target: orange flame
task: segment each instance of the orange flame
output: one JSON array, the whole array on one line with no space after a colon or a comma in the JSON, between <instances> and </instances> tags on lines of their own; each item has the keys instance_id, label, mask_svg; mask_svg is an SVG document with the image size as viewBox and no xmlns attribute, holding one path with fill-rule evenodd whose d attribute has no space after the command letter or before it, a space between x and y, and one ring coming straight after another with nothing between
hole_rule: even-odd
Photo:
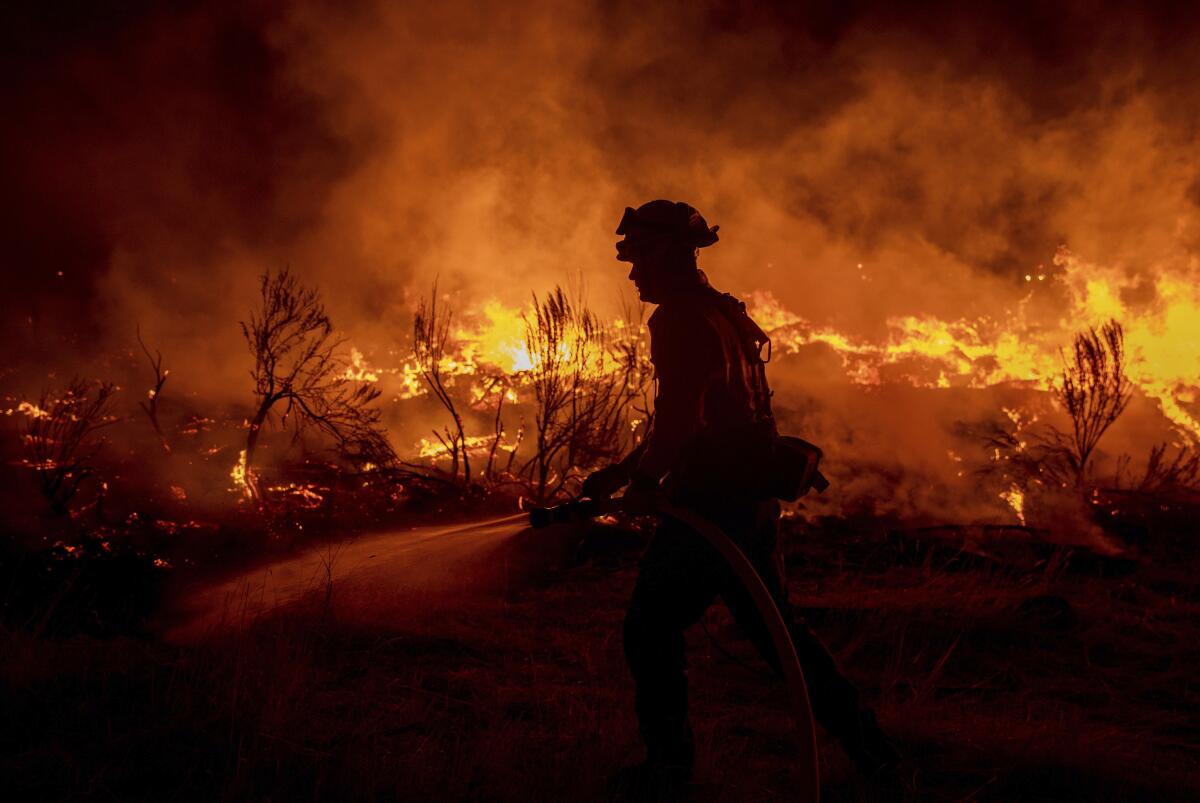
<instances>
[{"instance_id":1,"label":"orange flame","mask_svg":"<svg viewBox=\"0 0 1200 803\"><path fill-rule=\"evenodd\" d=\"M1115 318L1125 327L1126 372L1140 391L1160 405L1163 413L1179 430L1193 438L1200 438L1200 287L1190 275L1164 272L1147 288L1120 270L1083 262L1064 248L1054 257L1058 275L1028 274L1029 293L1000 319L946 320L930 316L904 316L887 319L888 335L883 342L854 338L829 327L818 327L785 309L769 292L753 293L747 303L752 316L772 337L776 349L788 354L816 342L830 346L840 356L849 381L860 384L879 384L885 368L889 379L898 378L923 387L986 387L1011 381L1049 390L1061 371L1061 353L1077 332ZM1048 326L1035 324L1028 307L1034 291L1053 286L1062 290L1066 299L1061 318ZM1150 298L1150 302L1134 303L1134 298Z\"/></svg>"},{"instance_id":2,"label":"orange flame","mask_svg":"<svg viewBox=\"0 0 1200 803\"><path fill-rule=\"evenodd\" d=\"M248 482L247 471L247 454L245 449L240 451L238 460L231 469L230 476L234 484L233 491L240 491L243 496L247 498L253 497L252 490Z\"/></svg>"}]
</instances>

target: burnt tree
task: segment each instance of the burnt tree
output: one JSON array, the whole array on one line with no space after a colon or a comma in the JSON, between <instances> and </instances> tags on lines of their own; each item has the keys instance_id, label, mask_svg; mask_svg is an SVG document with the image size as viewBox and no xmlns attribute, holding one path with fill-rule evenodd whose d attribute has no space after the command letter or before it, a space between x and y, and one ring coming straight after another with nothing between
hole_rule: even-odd
<instances>
[{"instance_id":1,"label":"burnt tree","mask_svg":"<svg viewBox=\"0 0 1200 803\"><path fill-rule=\"evenodd\" d=\"M251 372L257 404L249 426L242 468L248 492L261 502L262 495L253 466L261 430L277 414L282 428L291 424L296 439L306 430L313 429L332 440L340 456L356 464L390 465L396 458L380 423L382 413L373 404L381 392L372 384L353 381L348 376L348 363L337 353L344 340L334 336L332 323L316 289L303 287L287 268L274 275L269 271L261 276L259 305L240 326L255 364Z\"/></svg>"},{"instance_id":2,"label":"burnt tree","mask_svg":"<svg viewBox=\"0 0 1200 803\"><path fill-rule=\"evenodd\" d=\"M435 282L429 303L420 300L414 316L413 337L413 355L423 380L433 395L450 416L453 428L447 427L441 432L434 430L434 434L451 458L451 479L457 482L459 463L461 458L464 486L471 486L470 458L463 420L453 399L447 388L443 369L453 309L438 305L437 286Z\"/></svg>"},{"instance_id":3,"label":"burnt tree","mask_svg":"<svg viewBox=\"0 0 1200 803\"><path fill-rule=\"evenodd\" d=\"M161 398L162 391L169 374L169 369L164 368L161 352L155 350L153 356L142 338L139 325L136 330L137 339L154 375L154 386L147 391L147 400L138 402L140 407L149 419L163 449L166 454L171 454L171 448L168 440L160 424L158 416L158 404Z\"/></svg>"},{"instance_id":4,"label":"burnt tree","mask_svg":"<svg viewBox=\"0 0 1200 803\"><path fill-rule=\"evenodd\" d=\"M28 408L29 419L24 432L26 463L37 472L41 492L55 515L64 515L83 482L96 472L92 462L104 442L96 433L118 420L112 414L112 399L117 387L110 382L88 383L78 377L69 382L62 394L56 397L52 389L43 390L36 404Z\"/></svg>"}]
</instances>

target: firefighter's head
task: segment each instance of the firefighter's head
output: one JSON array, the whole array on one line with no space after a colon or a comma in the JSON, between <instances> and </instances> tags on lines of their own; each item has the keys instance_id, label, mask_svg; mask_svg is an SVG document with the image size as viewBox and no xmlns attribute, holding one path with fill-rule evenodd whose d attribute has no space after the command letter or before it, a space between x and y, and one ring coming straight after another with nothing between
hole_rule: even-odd
<instances>
[{"instance_id":1,"label":"firefighter's head","mask_svg":"<svg viewBox=\"0 0 1200 803\"><path fill-rule=\"evenodd\" d=\"M699 212L686 203L655 199L635 209L627 207L616 232L624 237L617 245L617 260L633 263L629 278L634 282L642 301L658 304L677 289L694 284L697 277L697 251L718 241L717 226L709 227Z\"/></svg>"}]
</instances>

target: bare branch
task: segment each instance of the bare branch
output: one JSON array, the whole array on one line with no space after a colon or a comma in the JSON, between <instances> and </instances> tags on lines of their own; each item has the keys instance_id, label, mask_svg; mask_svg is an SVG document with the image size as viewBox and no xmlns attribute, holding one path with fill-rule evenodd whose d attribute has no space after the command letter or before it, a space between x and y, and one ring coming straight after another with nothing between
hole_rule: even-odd
<instances>
[{"instance_id":1,"label":"bare branch","mask_svg":"<svg viewBox=\"0 0 1200 803\"><path fill-rule=\"evenodd\" d=\"M442 369L449 337L449 329L452 317L452 309L438 307L437 284L435 280L428 305L424 300L420 301L414 317L413 340L413 354L426 385L451 417L455 430L450 436L448 444L443 443L452 460L452 477L457 478L459 458L461 454L463 469L463 485L468 488L472 483L467 440L463 420L452 397L443 380Z\"/></svg>"},{"instance_id":2,"label":"bare branch","mask_svg":"<svg viewBox=\"0 0 1200 803\"><path fill-rule=\"evenodd\" d=\"M315 429L332 441L336 450L345 459L355 464L392 465L396 458L381 424L381 412L374 404L381 392L370 383L360 383L347 378L348 363L336 353L345 341L333 336L333 325L315 288L304 288L286 267L277 274L264 273L260 281L260 304L240 326L255 363L251 373L258 405L247 435L245 470L247 484L252 494L261 499L261 492L254 478L253 459L259 435L280 402L285 403L281 426L290 423L297 438L305 429Z\"/></svg>"},{"instance_id":3,"label":"bare branch","mask_svg":"<svg viewBox=\"0 0 1200 803\"><path fill-rule=\"evenodd\" d=\"M145 413L150 421L163 449L167 454L171 454L171 448L158 419L158 406L165 383L169 374L169 369L163 369L163 359L161 353L157 351L152 355L142 337L139 323L136 327L136 334L138 342L149 363L154 375L154 386L147 392L148 400L139 402L139 406Z\"/></svg>"},{"instance_id":4,"label":"bare branch","mask_svg":"<svg viewBox=\"0 0 1200 803\"><path fill-rule=\"evenodd\" d=\"M26 426L24 440L27 457L25 462L37 472L43 494L56 516L67 513L70 502L84 481L95 473L92 461L103 445L103 439L95 437L98 431L114 423L117 419L112 414L112 399L117 387L109 382L97 382L94 387L80 378L73 378L58 398L50 388L43 390Z\"/></svg>"},{"instance_id":5,"label":"bare branch","mask_svg":"<svg viewBox=\"0 0 1200 803\"><path fill-rule=\"evenodd\" d=\"M537 499L548 499L563 491L588 468L617 459L632 436L631 415L636 409L635 401L645 398L650 375L640 324L619 326L614 333L607 332L581 298L571 299L560 286L542 300L534 296L532 313L524 316L526 347L533 366L528 374L538 406L535 418L535 451L519 471L528 477Z\"/></svg>"},{"instance_id":6,"label":"bare branch","mask_svg":"<svg viewBox=\"0 0 1200 803\"><path fill-rule=\"evenodd\" d=\"M1094 328L1076 335L1070 360L1064 356L1065 365L1054 393L1072 420L1072 433L1065 437L1056 433L1058 443L1065 451L1064 456L1074 471L1076 484L1082 489L1086 482L1090 460L1102 436L1124 410L1131 397L1131 384L1124 370L1123 328L1116 320L1111 320L1098 331Z\"/></svg>"},{"instance_id":7,"label":"bare branch","mask_svg":"<svg viewBox=\"0 0 1200 803\"><path fill-rule=\"evenodd\" d=\"M1164 443L1151 447L1143 475L1135 487L1137 491L1147 493L1166 493L1180 491L1195 491L1200 489L1200 451L1194 445L1178 447L1173 457L1168 456L1168 445Z\"/></svg>"}]
</instances>

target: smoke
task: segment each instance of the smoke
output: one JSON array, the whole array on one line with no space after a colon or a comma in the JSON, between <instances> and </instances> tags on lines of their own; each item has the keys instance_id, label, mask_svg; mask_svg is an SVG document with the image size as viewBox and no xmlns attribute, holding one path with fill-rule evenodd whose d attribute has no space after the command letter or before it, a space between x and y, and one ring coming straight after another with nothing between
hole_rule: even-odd
<instances>
[{"instance_id":1,"label":"smoke","mask_svg":"<svg viewBox=\"0 0 1200 803\"><path fill-rule=\"evenodd\" d=\"M35 372L93 367L98 356L132 349L135 323L174 365L173 381L200 398L233 403L246 396L248 362L236 323L249 314L258 273L287 265L322 290L336 324L368 355L405 349L412 305L436 279L461 309L493 297L513 306L579 272L601 312L613 312L625 273L614 259L613 230L623 207L658 197L688 200L721 228L722 241L701 256L714 285L739 294L766 289L804 318L863 338L880 337L890 316L996 317L1029 293L1025 273L1053 273L1051 259L1060 244L1127 275L1131 308L1154 307L1154 277L1194 274L1198 237L1196 49L1187 45L1198 24L1134 4L1111 8L949 4L908 14L889 4L587 3L362 3L148 5L71 17L55 12L10 12L9 119L3 138L9 254L4 329L14 363ZM1031 307L1052 326L1061 311L1061 289L1048 282Z\"/></svg>"}]
</instances>

